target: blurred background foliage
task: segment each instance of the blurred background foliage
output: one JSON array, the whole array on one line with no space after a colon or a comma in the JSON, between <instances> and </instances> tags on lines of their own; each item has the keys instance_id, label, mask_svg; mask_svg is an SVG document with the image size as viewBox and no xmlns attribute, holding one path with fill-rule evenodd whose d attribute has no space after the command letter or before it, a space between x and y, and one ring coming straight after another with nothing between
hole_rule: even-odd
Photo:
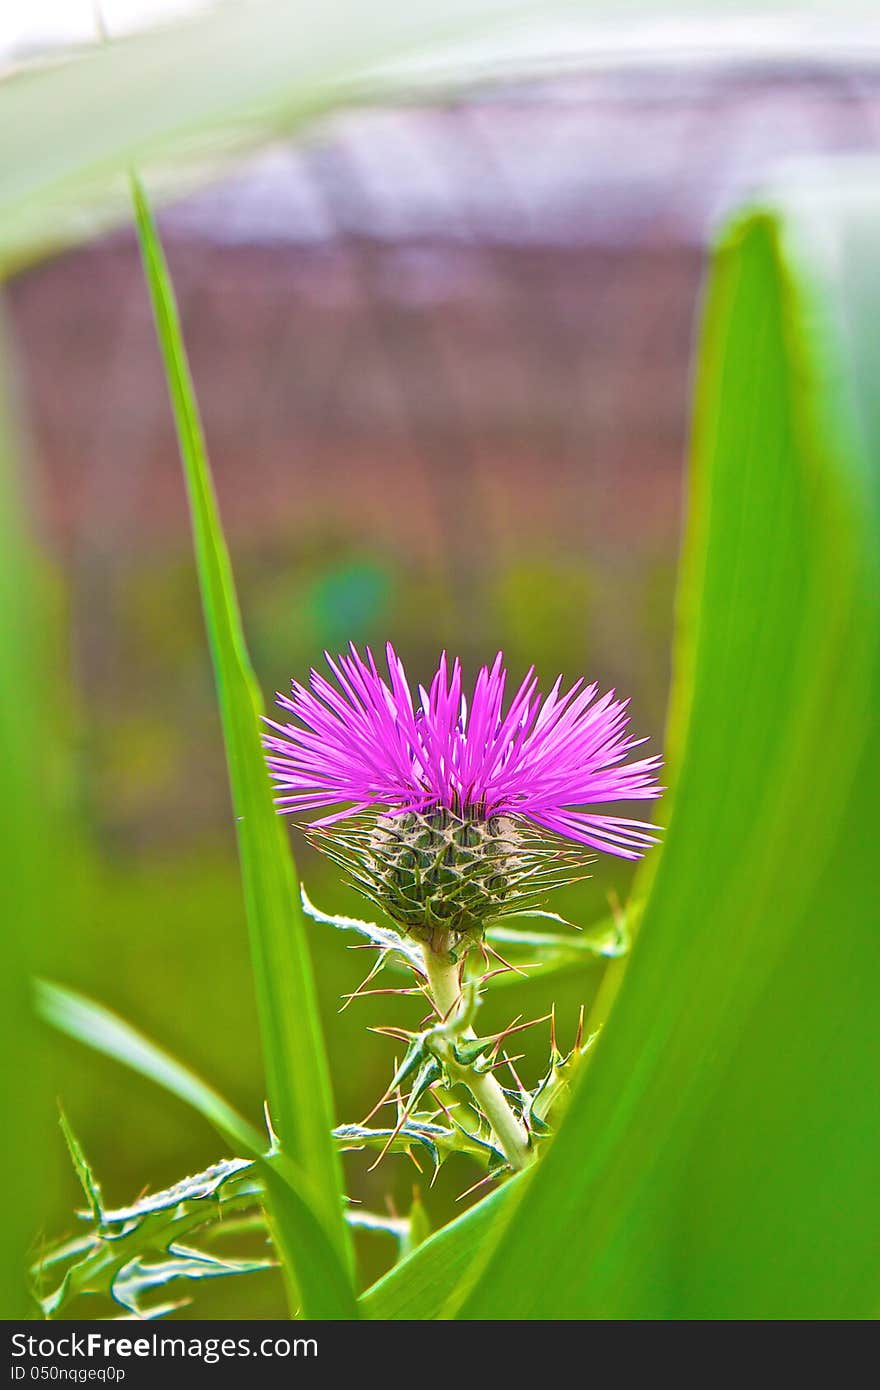
<instances>
[{"instance_id":1,"label":"blurred background foliage","mask_svg":"<svg viewBox=\"0 0 880 1390\"><path fill-rule=\"evenodd\" d=\"M662 743L682 502L693 326L709 231L779 154L875 152L880 141L880 73L830 54L826 62L654 61L646 50L638 63L568 64L563 76L493 83L456 96L362 109L311 127L305 144L277 144L208 191L169 208L162 220L253 657L266 696L348 641L379 646L390 635L414 674L426 678L441 647L458 651L470 673L500 646L516 675L534 661L546 687L560 670L631 694L635 727ZM31 507L48 562L59 662L43 685L50 742L64 749L48 773L68 812L70 831L53 853L63 901L51 954L52 973L113 1007L211 1078L250 1119L258 1120L263 1085L226 775L171 422L133 234L124 228L20 272L4 295L32 448ZM167 1184L215 1159L218 1145L185 1109L111 1063L49 1038L52 1081L113 1203ZM388 1082L392 1054L365 1024L416 1020L414 1001L359 1001L340 1015L339 997L360 982L364 960L327 931L310 928L339 1119L357 1119ZM598 965L555 981L509 984L485 1004L487 1027L556 1005L564 1041L602 981ZM200 1289L193 1311L206 1318L283 1316L281 1280L269 1274ZM407 1210L417 1171L400 1156L367 1173L369 1158L346 1158L352 1195L373 1207ZM558 909L586 923L629 892L629 867L606 858L590 882L559 895ZM318 905L358 914L359 902L293 830L299 871ZM46 1234L63 1232L80 1197L57 1135L53 1181L43 1204ZM478 1171L453 1159L424 1198L433 1226L451 1219ZM357 1247L366 1279L383 1270L392 1252L364 1239ZM522 1036L529 1076L546 1054L546 1031Z\"/></svg>"}]
</instances>

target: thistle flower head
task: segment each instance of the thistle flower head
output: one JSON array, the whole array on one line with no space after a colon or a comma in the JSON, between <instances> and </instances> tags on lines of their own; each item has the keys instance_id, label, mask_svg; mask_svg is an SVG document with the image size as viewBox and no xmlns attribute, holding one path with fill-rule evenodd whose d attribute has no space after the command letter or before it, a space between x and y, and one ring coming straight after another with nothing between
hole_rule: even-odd
<instances>
[{"instance_id":1,"label":"thistle flower head","mask_svg":"<svg viewBox=\"0 0 880 1390\"><path fill-rule=\"evenodd\" d=\"M346 865L359 887L377 901L403 929L428 937L443 929L462 936L478 934L487 919L521 907L544 889L567 878L591 848L635 860L657 839L652 825L596 810L604 804L656 798L659 756L626 761L642 740L630 736L626 703L579 680L563 692L561 676L544 698L531 668L505 708L507 677L501 653L479 673L469 697L463 689L461 665L442 656L430 686L412 692L401 661L387 644L387 677L381 674L370 650L326 658L334 681L312 669L308 687L293 681L291 696L278 695L278 704L294 717L288 724L267 721L273 732L264 739L280 812L328 811L308 827L316 844Z\"/></svg>"}]
</instances>

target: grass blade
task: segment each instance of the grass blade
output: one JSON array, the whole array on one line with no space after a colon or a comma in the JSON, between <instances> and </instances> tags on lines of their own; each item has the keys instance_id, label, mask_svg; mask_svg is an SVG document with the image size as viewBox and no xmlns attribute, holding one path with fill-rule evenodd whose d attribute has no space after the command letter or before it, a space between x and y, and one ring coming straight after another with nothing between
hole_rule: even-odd
<instances>
[{"instance_id":1,"label":"grass blade","mask_svg":"<svg viewBox=\"0 0 880 1390\"><path fill-rule=\"evenodd\" d=\"M435 1318L487 1243L495 1239L511 1216L522 1180L517 1176L476 1204L451 1223L429 1236L367 1291L360 1299L361 1316L374 1320L429 1320Z\"/></svg>"},{"instance_id":2,"label":"grass blade","mask_svg":"<svg viewBox=\"0 0 880 1390\"><path fill-rule=\"evenodd\" d=\"M135 178L133 188L136 221L177 430L190 505L197 569L219 700L236 822L271 1116L283 1150L305 1174L318 1197L321 1216L344 1267L352 1269L351 1245L343 1214L341 1167L332 1138L333 1114L328 1068L294 869L284 827L276 816L258 732L262 705L245 646L230 563L217 508L174 296L164 256L144 191Z\"/></svg>"},{"instance_id":3,"label":"grass blade","mask_svg":"<svg viewBox=\"0 0 880 1390\"><path fill-rule=\"evenodd\" d=\"M66 55L14 74L0 85L0 271L8 272L44 253L126 217L123 177L132 166L160 174L170 193L203 180L231 155L361 96L412 89L413 75L379 67L438 47L544 13L538 0L450 0L416 7L342 0L325 9L284 0L257 0L247 5L216 6L183 22ZM463 54L452 70L461 72Z\"/></svg>"}]
</instances>

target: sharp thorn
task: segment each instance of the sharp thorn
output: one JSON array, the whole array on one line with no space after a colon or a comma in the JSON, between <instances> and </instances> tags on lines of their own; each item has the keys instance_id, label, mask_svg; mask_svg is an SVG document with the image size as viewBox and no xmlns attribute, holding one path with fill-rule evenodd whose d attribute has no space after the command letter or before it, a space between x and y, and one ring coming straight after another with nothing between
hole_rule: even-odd
<instances>
[{"instance_id":1,"label":"sharp thorn","mask_svg":"<svg viewBox=\"0 0 880 1390\"><path fill-rule=\"evenodd\" d=\"M415 1035L406 1030L384 1025L367 1026L366 1031L383 1036L388 1036L402 1042L409 1043Z\"/></svg>"},{"instance_id":2,"label":"sharp thorn","mask_svg":"<svg viewBox=\"0 0 880 1390\"><path fill-rule=\"evenodd\" d=\"M463 1201L467 1197L495 1179L496 1173L492 1172L487 1174L462 1193L456 1199L457 1202Z\"/></svg>"},{"instance_id":3,"label":"sharp thorn","mask_svg":"<svg viewBox=\"0 0 880 1390\"><path fill-rule=\"evenodd\" d=\"M527 979L527 977L523 969L513 965L508 961L492 946L486 943L488 951L509 971L511 971Z\"/></svg>"}]
</instances>

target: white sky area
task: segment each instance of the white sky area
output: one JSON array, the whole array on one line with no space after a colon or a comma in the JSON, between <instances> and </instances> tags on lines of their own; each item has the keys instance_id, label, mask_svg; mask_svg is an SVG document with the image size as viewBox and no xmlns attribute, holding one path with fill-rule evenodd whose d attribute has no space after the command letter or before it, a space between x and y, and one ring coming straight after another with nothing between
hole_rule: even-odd
<instances>
[{"instance_id":1,"label":"white sky area","mask_svg":"<svg viewBox=\"0 0 880 1390\"><path fill-rule=\"evenodd\" d=\"M94 39L96 30L96 7L92 0L0 0L0 59L6 60L13 54L48 45L84 42ZM100 9L107 29L112 35L170 20L204 7L204 0L103 0Z\"/></svg>"}]
</instances>

